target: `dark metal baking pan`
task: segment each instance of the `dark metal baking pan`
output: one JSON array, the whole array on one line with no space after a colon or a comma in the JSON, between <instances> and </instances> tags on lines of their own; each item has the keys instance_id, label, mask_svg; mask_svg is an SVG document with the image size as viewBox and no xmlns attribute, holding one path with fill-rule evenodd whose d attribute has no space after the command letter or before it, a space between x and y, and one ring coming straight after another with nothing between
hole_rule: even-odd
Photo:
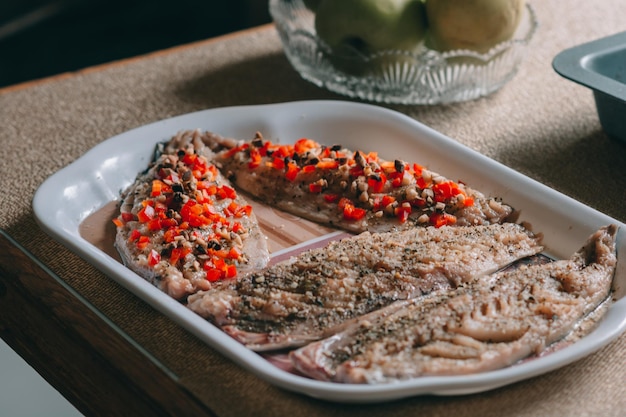
<instances>
[{"instance_id":1,"label":"dark metal baking pan","mask_svg":"<svg viewBox=\"0 0 626 417\"><path fill-rule=\"evenodd\" d=\"M604 130L609 136L626 141L626 31L567 49L558 54L553 61L553 69L562 76L584 86L592 89L600 122Z\"/></svg>"}]
</instances>

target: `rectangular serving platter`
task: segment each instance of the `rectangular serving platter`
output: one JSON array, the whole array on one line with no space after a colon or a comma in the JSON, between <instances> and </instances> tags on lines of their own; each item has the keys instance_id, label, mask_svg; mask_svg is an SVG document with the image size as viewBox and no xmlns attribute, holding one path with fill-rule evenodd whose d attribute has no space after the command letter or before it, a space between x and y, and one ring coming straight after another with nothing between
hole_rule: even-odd
<instances>
[{"instance_id":1,"label":"rectangular serving platter","mask_svg":"<svg viewBox=\"0 0 626 417\"><path fill-rule=\"evenodd\" d=\"M619 253L626 253L626 229L622 223L472 150L407 116L379 106L343 101L300 101L286 103L218 108L177 116L137 128L103 141L72 163L51 176L38 188L33 200L35 217L43 230L117 282L233 361L261 378L284 389L331 401L362 403L386 401L417 395L460 395L486 391L548 372L585 357L616 339L626 328L626 262L619 258ZM178 131L197 128L248 140L258 131L274 142L289 143L306 136L328 145L338 144L365 151L378 151L381 157L419 163L451 179L462 181L490 196L498 196L521 212L519 220L532 224L532 231L543 233L547 256L568 259L596 229L610 223L618 223L618 264L614 282L614 300L604 318L590 334L570 345L549 354L499 370L464 376L422 377L394 383L370 385L344 384L316 381L282 370L262 356L249 350L126 268L112 254L80 235L81 224L90 216L118 199L120 192L135 180L137 173L145 169L153 157L156 143L167 140Z\"/></svg>"}]
</instances>

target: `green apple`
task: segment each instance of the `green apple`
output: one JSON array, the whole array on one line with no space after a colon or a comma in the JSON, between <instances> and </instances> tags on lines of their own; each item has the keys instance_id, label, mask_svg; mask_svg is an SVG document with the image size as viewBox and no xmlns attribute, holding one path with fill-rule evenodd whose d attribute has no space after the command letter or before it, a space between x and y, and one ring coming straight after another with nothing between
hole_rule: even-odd
<instances>
[{"instance_id":1,"label":"green apple","mask_svg":"<svg viewBox=\"0 0 626 417\"><path fill-rule=\"evenodd\" d=\"M443 51L459 49L467 49L484 53L496 45L511 38L519 25L525 4L525 0L426 0L426 14L429 26L426 41L427 46L433 49Z\"/></svg>"},{"instance_id":2,"label":"green apple","mask_svg":"<svg viewBox=\"0 0 626 417\"><path fill-rule=\"evenodd\" d=\"M391 50L412 51L423 41L426 25L424 6L421 0L321 0L316 10L315 27L317 34L331 49L336 60L344 56L347 60L356 55L368 56L378 52Z\"/></svg>"}]
</instances>

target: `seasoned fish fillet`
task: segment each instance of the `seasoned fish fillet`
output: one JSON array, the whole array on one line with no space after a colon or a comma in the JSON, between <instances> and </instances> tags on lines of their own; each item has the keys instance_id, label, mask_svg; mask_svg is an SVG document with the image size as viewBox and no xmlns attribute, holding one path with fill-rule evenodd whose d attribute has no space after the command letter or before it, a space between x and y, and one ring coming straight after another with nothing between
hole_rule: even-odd
<instances>
[{"instance_id":1,"label":"seasoned fish fillet","mask_svg":"<svg viewBox=\"0 0 626 417\"><path fill-rule=\"evenodd\" d=\"M349 320L390 304L397 300L410 299L440 288L454 288L479 276L491 273L521 258L536 254L542 250L539 239L522 226L511 223L471 227L420 227L398 232L374 234L366 232L358 236L331 243L327 247L308 251L289 260L239 278L236 282L199 293L189 298L188 308L220 326L224 331L252 349L261 351L301 345L334 333Z\"/></svg>"},{"instance_id":2,"label":"seasoned fish fillet","mask_svg":"<svg viewBox=\"0 0 626 417\"><path fill-rule=\"evenodd\" d=\"M122 193L118 216L114 221L117 226L115 245L126 266L176 299L184 301L189 294L208 289L216 282L249 270L265 267L269 259L267 244L250 206L232 187L213 164L209 163L205 155L213 155L195 132L176 136L166 145L144 173Z\"/></svg>"},{"instance_id":3,"label":"seasoned fish fillet","mask_svg":"<svg viewBox=\"0 0 626 417\"><path fill-rule=\"evenodd\" d=\"M540 352L572 331L583 317L595 309L609 294L616 264L615 241L617 227L610 224L593 234L583 248L569 259L538 266L530 266L495 274L488 279L481 279L451 291L434 292L426 296L394 304L362 318L342 332L294 351L290 355L296 370L317 379L350 383L376 383L430 375L470 374L504 367L530 355Z\"/></svg>"},{"instance_id":4,"label":"seasoned fish fillet","mask_svg":"<svg viewBox=\"0 0 626 417\"><path fill-rule=\"evenodd\" d=\"M512 208L463 184L452 181L419 165L398 159L390 162L379 158L375 152L365 153L346 149L341 146L324 146L310 139L300 139L293 145L279 145L267 141L258 133L252 141L244 142L225 138L206 131L202 138L208 146L215 151L214 162L222 167L222 171L236 186L272 206L313 221L357 233L367 231L378 232L420 226L456 225L461 226L499 223L514 216Z\"/></svg>"}]
</instances>

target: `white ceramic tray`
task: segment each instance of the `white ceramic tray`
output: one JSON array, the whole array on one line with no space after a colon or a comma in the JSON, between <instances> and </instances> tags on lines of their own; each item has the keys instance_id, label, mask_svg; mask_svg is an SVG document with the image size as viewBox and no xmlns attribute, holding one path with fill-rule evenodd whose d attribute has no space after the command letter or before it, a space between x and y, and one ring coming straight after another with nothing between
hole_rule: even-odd
<instances>
[{"instance_id":1,"label":"white ceramic tray","mask_svg":"<svg viewBox=\"0 0 626 417\"><path fill-rule=\"evenodd\" d=\"M626 261L620 258L615 278L615 301L595 331L574 344L541 357L499 370L466 376L424 377L396 383L373 385L354 385L315 381L281 370L259 355L247 349L183 306L143 280L106 253L80 236L79 225L91 214L118 198L119 192L131 183L152 159L155 143L168 139L179 130L200 128L243 139L251 139L256 131L262 132L266 138L286 143L306 136L328 144L339 144L368 151L377 149L382 157L393 158L400 155L403 159L420 163L452 179L461 180L489 195L498 196L521 211L521 220L531 222L534 231L543 232L548 255L565 259L578 249L592 232L606 224L617 223L621 226L618 238L618 255L626 253L626 227L615 220L469 149L447 137L402 114L378 106L340 101L307 101L299 102L213 109L184 115L150 124L124 133L100 143L81 157L46 180L36 192L33 203L36 218L43 230L125 287L245 369L282 388L333 401L350 402L377 402L424 394L455 395L482 392L545 373L573 362L599 349L618 337L626 328Z\"/></svg>"}]
</instances>

